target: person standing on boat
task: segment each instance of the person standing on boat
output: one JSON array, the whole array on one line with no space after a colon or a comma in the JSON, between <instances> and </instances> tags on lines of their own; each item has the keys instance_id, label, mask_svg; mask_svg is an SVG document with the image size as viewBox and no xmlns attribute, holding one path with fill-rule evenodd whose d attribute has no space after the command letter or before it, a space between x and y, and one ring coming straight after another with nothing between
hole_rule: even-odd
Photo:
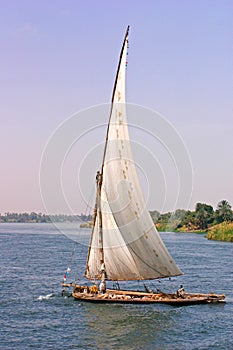
<instances>
[{"instance_id":1,"label":"person standing on boat","mask_svg":"<svg viewBox=\"0 0 233 350\"><path fill-rule=\"evenodd\" d=\"M184 298L184 294L185 294L183 285L180 285L180 289L177 290L177 296L183 298Z\"/></svg>"},{"instance_id":2,"label":"person standing on boat","mask_svg":"<svg viewBox=\"0 0 233 350\"><path fill-rule=\"evenodd\" d=\"M106 284L105 277L106 279L105 269L105 265L103 260L101 260L100 275L101 273L101 281L99 286L99 290L101 293L105 293L106 289Z\"/></svg>"}]
</instances>

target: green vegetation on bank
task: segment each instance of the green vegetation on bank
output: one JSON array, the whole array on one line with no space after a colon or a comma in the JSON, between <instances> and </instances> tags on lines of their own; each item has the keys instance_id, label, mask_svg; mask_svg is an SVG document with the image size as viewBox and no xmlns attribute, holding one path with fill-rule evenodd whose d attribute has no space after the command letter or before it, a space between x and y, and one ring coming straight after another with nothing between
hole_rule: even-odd
<instances>
[{"instance_id":1,"label":"green vegetation on bank","mask_svg":"<svg viewBox=\"0 0 233 350\"><path fill-rule=\"evenodd\" d=\"M233 242L233 222L227 223L229 222L223 222L223 223L216 225L210 228L208 232L207 237L209 239L223 241Z\"/></svg>"},{"instance_id":2,"label":"green vegetation on bank","mask_svg":"<svg viewBox=\"0 0 233 350\"><path fill-rule=\"evenodd\" d=\"M50 215L39 213L32 212L30 213L10 213L8 212L3 215L0 214L0 222L3 223L40 223L61 222L78 222L82 221L86 222L91 220L92 216L83 214L79 215L70 215L60 214Z\"/></svg>"},{"instance_id":3,"label":"green vegetation on bank","mask_svg":"<svg viewBox=\"0 0 233 350\"><path fill-rule=\"evenodd\" d=\"M168 231L191 232L207 232L209 228L215 225L225 222L233 222L233 213L230 204L225 200L223 200L218 203L217 208L214 212L213 206L203 203L197 203L195 207L195 211L187 211L180 209L177 210L173 213L169 213L161 214L157 211L152 211L151 216L156 226L159 231Z\"/></svg>"},{"instance_id":4,"label":"green vegetation on bank","mask_svg":"<svg viewBox=\"0 0 233 350\"><path fill-rule=\"evenodd\" d=\"M208 239L226 241L233 242L233 213L230 204L225 200L223 200L218 203L217 208L215 212L212 206L204 203L197 203L195 207L195 211L187 211L178 209L173 213L169 213L161 214L156 211L151 212L152 218L156 226L159 231L167 231L190 232L208 232L207 237Z\"/></svg>"}]
</instances>

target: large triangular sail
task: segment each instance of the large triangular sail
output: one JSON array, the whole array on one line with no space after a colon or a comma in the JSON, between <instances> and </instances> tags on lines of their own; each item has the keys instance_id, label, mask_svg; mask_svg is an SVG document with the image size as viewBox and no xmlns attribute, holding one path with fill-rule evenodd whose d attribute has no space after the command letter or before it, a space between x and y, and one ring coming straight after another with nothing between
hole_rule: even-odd
<instances>
[{"instance_id":1,"label":"large triangular sail","mask_svg":"<svg viewBox=\"0 0 233 350\"><path fill-rule=\"evenodd\" d=\"M146 207L136 171L129 137L126 113L125 96L125 78L127 58L128 38L128 27L126 33L120 56L116 79L113 92L110 117L108 127L102 167L100 177L97 181L97 193L96 208L94 218L94 225L91 236L86 266L85 276L89 279L100 279L101 265L104 261L106 278L110 280L146 280L181 275L182 273L168 252L157 231Z\"/></svg>"}]
</instances>

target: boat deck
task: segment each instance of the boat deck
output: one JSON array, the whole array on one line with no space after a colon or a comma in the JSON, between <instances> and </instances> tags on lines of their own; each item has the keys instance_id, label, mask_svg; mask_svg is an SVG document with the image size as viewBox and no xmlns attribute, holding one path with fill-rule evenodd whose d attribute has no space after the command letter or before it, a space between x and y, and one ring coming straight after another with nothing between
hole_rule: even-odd
<instances>
[{"instance_id":1,"label":"boat deck","mask_svg":"<svg viewBox=\"0 0 233 350\"><path fill-rule=\"evenodd\" d=\"M98 292L94 293L84 290L79 291L74 288L72 295L75 299L89 302L98 303L108 303L147 304L158 303L162 304L177 305L183 305L200 304L213 303L224 302L226 296L222 294L215 294L211 293L209 294L185 293L182 297L175 294L168 294L160 292L158 293L146 293L137 291L133 291L115 290L107 289L105 293Z\"/></svg>"}]
</instances>

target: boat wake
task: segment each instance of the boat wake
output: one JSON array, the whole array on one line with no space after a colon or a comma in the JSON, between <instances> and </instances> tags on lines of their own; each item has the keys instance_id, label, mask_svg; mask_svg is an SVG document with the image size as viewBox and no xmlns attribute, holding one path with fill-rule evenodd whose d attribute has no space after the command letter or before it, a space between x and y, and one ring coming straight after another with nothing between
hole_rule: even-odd
<instances>
[{"instance_id":1,"label":"boat wake","mask_svg":"<svg viewBox=\"0 0 233 350\"><path fill-rule=\"evenodd\" d=\"M40 295L37 299L38 301L47 300L53 297L55 295L52 293L50 294L48 294L45 296Z\"/></svg>"}]
</instances>

